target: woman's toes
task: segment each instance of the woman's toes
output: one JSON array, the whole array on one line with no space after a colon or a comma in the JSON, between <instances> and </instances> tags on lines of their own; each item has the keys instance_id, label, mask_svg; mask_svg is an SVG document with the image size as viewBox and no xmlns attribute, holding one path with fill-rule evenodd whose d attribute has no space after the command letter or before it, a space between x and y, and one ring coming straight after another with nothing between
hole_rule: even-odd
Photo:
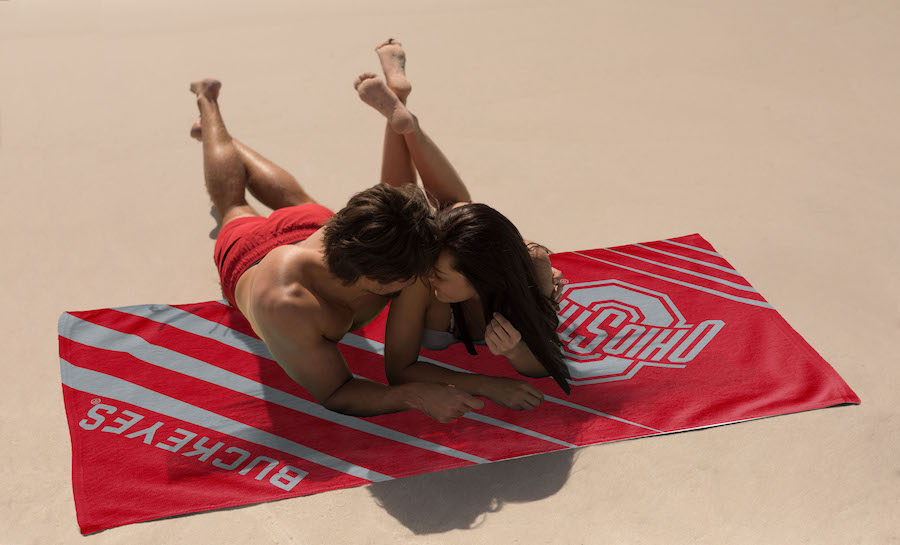
<instances>
[{"instance_id":1,"label":"woman's toes","mask_svg":"<svg viewBox=\"0 0 900 545\"><path fill-rule=\"evenodd\" d=\"M201 122L198 118L193 124L190 130L190 136L198 140L202 140L202 135Z\"/></svg>"},{"instance_id":2,"label":"woman's toes","mask_svg":"<svg viewBox=\"0 0 900 545\"><path fill-rule=\"evenodd\" d=\"M376 77L376 74L371 72L364 72L357 77L354 82L354 88L358 90L359 85L364 81L368 79Z\"/></svg>"},{"instance_id":3,"label":"woman's toes","mask_svg":"<svg viewBox=\"0 0 900 545\"><path fill-rule=\"evenodd\" d=\"M377 46L375 47L375 51L377 51L382 47L386 45L394 44L401 45L398 41L392 38L389 38L389 39L381 43Z\"/></svg>"}]
</instances>

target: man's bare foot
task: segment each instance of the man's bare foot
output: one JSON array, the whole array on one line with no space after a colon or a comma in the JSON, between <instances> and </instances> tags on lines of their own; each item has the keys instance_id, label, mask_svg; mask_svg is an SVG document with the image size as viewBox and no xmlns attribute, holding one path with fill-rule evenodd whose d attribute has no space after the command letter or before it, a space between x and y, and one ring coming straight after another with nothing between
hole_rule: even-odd
<instances>
[{"instance_id":1,"label":"man's bare foot","mask_svg":"<svg viewBox=\"0 0 900 545\"><path fill-rule=\"evenodd\" d=\"M203 96L214 102L217 100L221 85L221 81L211 78L204 78L204 79L192 82L190 85L190 91L196 94L198 98Z\"/></svg>"},{"instance_id":2,"label":"man's bare foot","mask_svg":"<svg viewBox=\"0 0 900 545\"><path fill-rule=\"evenodd\" d=\"M396 95L385 83L382 79L378 78L375 73L367 72L357 77L354 84L362 100L377 110L388 119L391 127L394 131L400 134L412 132L414 127L413 117Z\"/></svg>"},{"instance_id":3,"label":"man's bare foot","mask_svg":"<svg viewBox=\"0 0 900 545\"><path fill-rule=\"evenodd\" d=\"M406 77L405 70L406 57L401 43L389 37L388 40L378 45L375 49L380 59L387 85L398 97L405 105L406 99L411 91L411 85Z\"/></svg>"},{"instance_id":4,"label":"man's bare foot","mask_svg":"<svg viewBox=\"0 0 900 545\"><path fill-rule=\"evenodd\" d=\"M202 135L201 120L197 119L193 124L190 131L190 136L195 139L202 142Z\"/></svg>"}]
</instances>

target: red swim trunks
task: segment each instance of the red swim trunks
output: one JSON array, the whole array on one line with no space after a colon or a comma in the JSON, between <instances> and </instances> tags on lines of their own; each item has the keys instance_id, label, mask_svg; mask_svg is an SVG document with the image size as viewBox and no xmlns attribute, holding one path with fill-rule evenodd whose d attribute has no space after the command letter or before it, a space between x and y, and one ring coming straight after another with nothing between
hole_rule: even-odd
<instances>
[{"instance_id":1,"label":"red swim trunks","mask_svg":"<svg viewBox=\"0 0 900 545\"><path fill-rule=\"evenodd\" d=\"M232 307L237 308L235 300L235 289L239 278L248 268L277 246L295 243L306 239L325 224L334 213L330 210L317 204L308 203L300 205L282 208L274 211L267 217L241 217L230 221L219 231L214 250L214 260L219 273L223 295Z\"/></svg>"}]
</instances>

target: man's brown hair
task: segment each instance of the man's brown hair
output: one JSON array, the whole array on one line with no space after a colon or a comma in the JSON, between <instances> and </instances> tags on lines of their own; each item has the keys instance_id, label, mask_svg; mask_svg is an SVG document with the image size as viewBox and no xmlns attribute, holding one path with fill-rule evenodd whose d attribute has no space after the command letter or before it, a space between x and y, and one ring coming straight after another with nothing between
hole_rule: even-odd
<instances>
[{"instance_id":1,"label":"man's brown hair","mask_svg":"<svg viewBox=\"0 0 900 545\"><path fill-rule=\"evenodd\" d=\"M354 195L345 207L336 213L325 225L324 240L326 261L332 273L348 285L364 276L382 283L400 281L426 274L432 267L440 250L437 240L437 230L427 198L415 184L409 184L397 188L382 183Z\"/></svg>"}]
</instances>

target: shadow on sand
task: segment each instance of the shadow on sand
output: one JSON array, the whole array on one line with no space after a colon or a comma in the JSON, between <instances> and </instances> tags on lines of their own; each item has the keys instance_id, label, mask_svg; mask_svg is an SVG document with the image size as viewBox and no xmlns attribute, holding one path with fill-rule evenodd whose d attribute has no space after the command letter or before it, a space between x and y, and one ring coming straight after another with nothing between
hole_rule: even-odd
<instances>
[{"instance_id":1,"label":"shadow on sand","mask_svg":"<svg viewBox=\"0 0 900 545\"><path fill-rule=\"evenodd\" d=\"M546 498L558 492L567 480L574 462L575 449L565 449L526 457L424 474L368 485L368 490L379 506L416 534L440 533L456 529L468 529L478 527L488 514L500 511L506 503L530 502Z\"/></svg>"}]
</instances>

